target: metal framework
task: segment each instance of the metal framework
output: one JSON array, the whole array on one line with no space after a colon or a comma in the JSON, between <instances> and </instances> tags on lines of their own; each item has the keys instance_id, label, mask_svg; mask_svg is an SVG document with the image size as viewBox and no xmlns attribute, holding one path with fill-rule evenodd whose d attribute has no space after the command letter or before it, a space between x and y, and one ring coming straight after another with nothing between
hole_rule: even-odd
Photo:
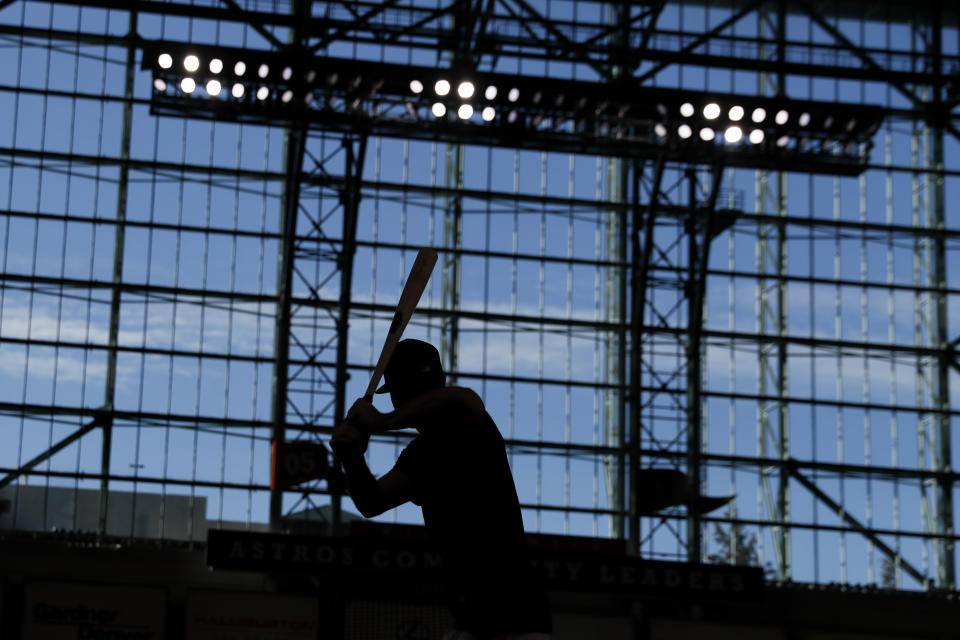
<instances>
[{"instance_id":1,"label":"metal framework","mask_svg":"<svg viewBox=\"0 0 960 640\"><path fill-rule=\"evenodd\" d=\"M0 44L9 63L0 78L0 205L4 240L0 287L0 351L5 390L0 397L0 498L10 502L9 526L24 526L31 488L58 486L99 492L98 530L133 535L110 529L109 491L204 497L210 526L290 527L326 508L335 527L352 507L336 482L319 481L292 493L268 490L269 441L324 438L362 388L416 246L434 245L443 262L409 331L438 343L453 380L480 390L507 440L529 530L625 537L636 554L700 562L717 551L713 532L736 527L754 535L761 560L776 580L877 583L912 589L955 589L953 504L958 476L950 440L959 427L957 341L959 227L946 202L960 187L960 133L953 115L960 50L956 8L942 3L766 2L533 3L526 0L424 2L213 1L198 3L105 0L84 3L0 2ZM888 117L855 171L817 173L816 163L756 167L731 156L702 157L542 141L526 147L415 134L410 126L378 131L317 118L212 123L157 110L146 56L161 41L278 55L288 52L430 71L465 68L551 86L642 86L690 96L739 95L880 107ZM643 468L680 468L689 478L687 503L707 494L737 494L729 512L705 514L679 507L650 516L637 508ZM374 442L370 466L385 472L403 437ZM63 526L61 514L44 499L40 527ZM402 509L393 518L415 522L416 513Z\"/></svg>"}]
</instances>

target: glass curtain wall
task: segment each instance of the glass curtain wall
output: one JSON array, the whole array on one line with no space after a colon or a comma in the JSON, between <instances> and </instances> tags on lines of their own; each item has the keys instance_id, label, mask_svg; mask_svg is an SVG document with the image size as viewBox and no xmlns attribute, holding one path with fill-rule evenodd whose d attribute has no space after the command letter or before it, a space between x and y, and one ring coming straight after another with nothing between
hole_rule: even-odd
<instances>
[{"instance_id":1,"label":"glass curtain wall","mask_svg":"<svg viewBox=\"0 0 960 640\"><path fill-rule=\"evenodd\" d=\"M955 9L917 13L904 3L670 2L627 7L593 2L341 3L239 2L0 2L0 492L2 529L81 530L124 536L203 541L212 526L260 530L351 516L353 505L320 480L279 496L281 522L270 522L270 441L279 423L291 439L326 441L338 415L364 390L416 250L431 245L441 258L406 335L436 343L453 382L478 391L506 440L528 532L623 538L646 558L759 563L771 579L884 585L907 589L955 588L954 514L960 394L960 219L950 206L960 195L960 131L951 116L960 48ZM315 125L303 131L302 154L290 153L297 128L151 114L151 74L141 69L144 42L156 40L268 50L301 37L320 55L436 67L451 64L441 35L457 28L469 40L481 70L596 82L631 76L647 86L878 105L890 110L861 175L852 177L667 163L657 185L655 163L578 154L333 133ZM692 258L683 213L704 200L719 178L717 208L733 222L709 243L698 354L687 350L691 301L684 293ZM694 472L703 495L735 495L730 505L694 520L682 506L640 518L630 507L649 488L635 482L648 467ZM655 212L642 317L634 319L634 239ZM410 435L376 439L367 454L374 473L386 473ZM408 504L378 519L418 524L419 509Z\"/></svg>"}]
</instances>

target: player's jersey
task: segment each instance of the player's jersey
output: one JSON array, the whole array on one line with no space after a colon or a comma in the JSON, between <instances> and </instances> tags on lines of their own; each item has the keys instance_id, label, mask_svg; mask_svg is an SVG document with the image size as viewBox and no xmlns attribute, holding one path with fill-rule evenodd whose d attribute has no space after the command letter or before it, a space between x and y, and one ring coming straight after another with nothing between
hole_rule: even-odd
<instances>
[{"instance_id":1,"label":"player's jersey","mask_svg":"<svg viewBox=\"0 0 960 640\"><path fill-rule=\"evenodd\" d=\"M459 628L480 636L506 632L551 631L549 608L541 579L531 566L526 547L519 503L501 435L489 414L479 427L456 424L415 437L399 456L395 468L409 477L413 485L413 501L421 506L428 533L440 549L451 609Z\"/></svg>"}]
</instances>

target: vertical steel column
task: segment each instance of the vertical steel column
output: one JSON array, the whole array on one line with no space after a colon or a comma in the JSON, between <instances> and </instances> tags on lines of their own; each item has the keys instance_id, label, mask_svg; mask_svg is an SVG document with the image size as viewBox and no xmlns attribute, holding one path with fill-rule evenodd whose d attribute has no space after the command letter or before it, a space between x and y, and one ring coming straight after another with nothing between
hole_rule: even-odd
<instances>
[{"instance_id":1,"label":"vertical steel column","mask_svg":"<svg viewBox=\"0 0 960 640\"><path fill-rule=\"evenodd\" d=\"M129 178L129 164L131 141L133 89L135 73L138 14L136 10L131 10L127 38L127 47L119 172L117 191L117 205L115 233L110 316L105 382L104 415L102 424L103 434L101 453L101 473L98 515L98 533L102 535L107 532L109 481L112 444L113 411L115 407L115 399L121 299L125 246L125 225Z\"/></svg>"},{"instance_id":2,"label":"vertical steel column","mask_svg":"<svg viewBox=\"0 0 960 640\"><path fill-rule=\"evenodd\" d=\"M287 130L285 144L285 181L280 223L281 239L278 252L276 325L274 335L274 368L272 385L271 428L271 442L283 442L285 438L289 359L292 287L292 277L295 260L295 241L299 203L299 198L306 133L305 126L299 125ZM271 490L269 515L271 528L278 528L281 522L283 490L275 487Z\"/></svg>"},{"instance_id":3,"label":"vertical steel column","mask_svg":"<svg viewBox=\"0 0 960 640\"><path fill-rule=\"evenodd\" d=\"M758 226L758 243L757 248L759 280L758 313L758 333L763 336L769 332L767 313L772 311L774 330L779 339L776 344L761 344L759 351L758 392L761 396L771 395L767 387L769 380L773 380L775 400L773 408L761 401L758 419L758 451L760 458L769 457L767 438L773 436L770 415L776 414L777 430L775 441L778 459L785 460L789 458L789 435L788 414L785 400L787 389L786 345L783 339L786 329L786 299L784 277L786 262L786 236L784 223L779 221L774 225L762 224ZM780 466L775 504L767 470L761 470L761 477L768 513L784 525L789 519L789 482L785 465ZM789 529L782 525L773 529L778 578L785 581L789 576ZM785 216L785 176L779 172L776 177L778 185L775 204L776 216ZM767 260L772 257L775 274L775 292L772 297L763 276L767 268ZM769 187L766 173L758 176L758 205L767 201ZM771 225L775 240L770 243ZM772 353L776 354L774 364L770 362ZM770 257L771 245L774 253Z\"/></svg>"},{"instance_id":4,"label":"vertical steel column","mask_svg":"<svg viewBox=\"0 0 960 640\"><path fill-rule=\"evenodd\" d=\"M951 365L951 348L947 331L946 260L946 245L944 234L936 234L933 238L933 285L936 289L931 311L934 315L934 327L933 346L942 352L937 362L937 377L933 402L936 418L935 436L936 440L935 469L943 474L936 479L937 532L944 537L939 540L939 564L937 568L937 586L943 589L955 589L953 501L953 482L948 475L951 470L952 453L949 410L950 406L949 370ZM933 183L930 226L939 231L945 230L944 151L943 142L944 130L941 118L946 117L947 110L942 103L942 86L932 86L932 111L936 119L931 127ZM939 76L942 70L942 1L936 0L931 17L931 43L934 76Z\"/></svg>"},{"instance_id":5,"label":"vertical steel column","mask_svg":"<svg viewBox=\"0 0 960 640\"><path fill-rule=\"evenodd\" d=\"M606 431L605 444L619 450L616 459L609 455L605 460L608 500L609 506L622 514L626 511L627 445L627 394L617 390L606 390L605 395L605 409L603 419ZM605 320L620 325L616 335L607 334L605 341L605 381L623 382L627 373L628 312L626 298L627 291L626 272L617 267L609 267L606 272L605 285ZM628 228L625 213L615 208L606 218L605 251L607 260L624 262L627 256ZM605 158L607 193L610 202L625 203L629 181L622 158ZM628 536L628 524L624 515L614 516L611 536L619 538ZM625 13L623 7L614 7L611 20L613 24L628 25L629 11ZM615 30L609 41L615 51L624 41L623 30ZM610 68L609 79L618 78L624 70L614 62ZM634 487L628 487L632 499Z\"/></svg>"},{"instance_id":6,"label":"vertical steel column","mask_svg":"<svg viewBox=\"0 0 960 640\"><path fill-rule=\"evenodd\" d=\"M776 345L761 344L758 353L758 395L770 396L767 386L772 378L776 399L774 408L761 399L758 417L758 456L768 457L767 438L773 436L770 417L774 412L777 422L776 444L778 457L785 461L789 456L788 412L785 400L787 389L786 345L783 339L786 327L786 296L784 280L786 265L786 240L785 225L778 221L772 230L775 235L771 256L770 226L764 223L758 224L757 267L759 275L757 321L759 335L769 333L767 313L772 311L774 328L779 339ZM773 528L774 550L777 563L778 579L785 580L790 576L789 560L790 536L788 527L783 526L789 519L789 480L785 465L780 466L775 503L771 489L768 470L761 469L761 488L770 517L781 522L781 526ZM777 3L777 17L775 27L777 60L785 60L786 2L782 0ZM756 208L759 213L764 213L770 196L769 172L756 171ZM782 219L786 214L785 200L786 182L784 173L778 170L773 176L776 183L774 214ZM767 271L770 257L775 271L775 294L771 296L764 275ZM779 72L773 88L777 96L783 94L785 83L784 72ZM759 75L758 95L765 95L770 79L765 72ZM760 37L765 38L767 19L761 10L758 24ZM776 363L770 362L774 352ZM759 508L762 513L762 500Z\"/></svg>"},{"instance_id":7,"label":"vertical steel column","mask_svg":"<svg viewBox=\"0 0 960 640\"><path fill-rule=\"evenodd\" d=\"M461 291L460 282L462 238L462 196L464 161L464 146L460 144L446 144L445 149L445 162L444 181L448 191L445 200L443 245L450 251L441 258L441 307L454 313L442 320L440 353L445 359L448 373L448 383L455 383L458 366L459 334L459 319L455 313L459 308ZM456 2L448 19L454 47L448 51L451 67L455 69L475 69L482 55L482 42L492 4L488 2L486 8L481 7L481 2Z\"/></svg>"},{"instance_id":8,"label":"vertical steel column","mask_svg":"<svg viewBox=\"0 0 960 640\"><path fill-rule=\"evenodd\" d=\"M630 329L629 340L630 344L628 390L627 394L629 410L628 420L629 430L627 463L628 467L627 480L630 490L627 536L629 553L639 554L641 534L638 507L638 489L637 474L640 464L641 402L642 398L641 389L642 332L649 261L647 242L641 249L640 240L641 229L645 228L641 205L640 190L641 163L635 159L631 163L632 175L630 239L630 313L629 317ZM651 196L651 203L647 213L647 219L652 227L653 202L657 195L655 191Z\"/></svg>"},{"instance_id":9,"label":"vertical steel column","mask_svg":"<svg viewBox=\"0 0 960 640\"><path fill-rule=\"evenodd\" d=\"M928 320L926 310L932 292L918 290L930 284L928 276L932 273L927 254L931 240L919 234L913 237L913 273L914 285L919 288L913 292L914 341L917 346L927 346L924 336L925 324ZM929 226L929 220L925 220L920 216L924 205L922 196L926 192L923 188L924 167L927 163L923 156L921 122L915 118L911 124L911 166L917 170L911 177L911 222L914 227ZM927 450L933 415L929 413L917 413L917 468L927 469ZM915 402L917 407L926 407L928 403L927 395L932 385L929 379L929 357L918 355L916 359L917 383L915 387ZM931 511L928 491L930 479L921 482L919 487L924 533L935 533L937 529L934 515ZM929 575L929 541L925 541L921 547L922 573ZM933 580L924 585L925 589L937 581Z\"/></svg>"},{"instance_id":10,"label":"vertical steel column","mask_svg":"<svg viewBox=\"0 0 960 640\"><path fill-rule=\"evenodd\" d=\"M632 161L632 198L630 234L631 251L629 299L631 303L630 324L629 384L628 397L629 412L628 471L628 481L630 489L628 547L631 553L639 553L642 533L640 529L641 521L638 509L638 473L640 466L642 403L642 373L644 313L646 306L650 259L653 248L653 235L664 165L663 156L656 160L649 205L644 217L641 196L641 178L643 166L639 160ZM643 232L643 246L639 240Z\"/></svg>"},{"instance_id":11,"label":"vertical steel column","mask_svg":"<svg viewBox=\"0 0 960 640\"><path fill-rule=\"evenodd\" d=\"M651 258L654 248L654 232L659 203L665 161L662 155L656 160L651 191L646 216L642 217L640 190L641 164L635 160L633 164L633 212L631 230L632 253L631 272L630 358L629 395L630 414L629 419L631 448L629 457L631 494L630 511L632 526L629 542L631 551L639 554L641 535L637 493L639 489L637 477L640 466L643 397L642 386L643 331L648 290ZM643 246L639 245L641 228L643 232Z\"/></svg>"},{"instance_id":12,"label":"vertical steel column","mask_svg":"<svg viewBox=\"0 0 960 640\"><path fill-rule=\"evenodd\" d=\"M300 204L300 194L307 133L307 126L302 123L290 123L285 135L284 186L280 224L281 237L277 260L277 307L274 335L274 367L272 385L271 424L271 441L275 443L285 441L287 402L288 398L289 354L292 313L291 304L292 294L292 278L295 262L297 221ZM291 6L291 13L298 19L290 33L290 54L300 55L300 46L304 39L303 26L310 13L312 0L294 0ZM279 528L282 518L283 489L273 488L270 495L269 522L271 528ZM276 47L280 44L273 40Z\"/></svg>"},{"instance_id":13,"label":"vertical steel column","mask_svg":"<svg viewBox=\"0 0 960 640\"><path fill-rule=\"evenodd\" d=\"M346 383L348 379L347 361L349 338L349 321L352 293L353 266L356 249L356 236L367 140L366 135L362 135L356 142L356 150L352 139L343 140L346 154L344 185L341 197L343 212L343 235L341 252L338 258L341 274L339 298L339 313L337 320L336 378L334 404L334 425L342 423L346 412ZM328 483L331 497L332 522L333 532L338 534L341 523L341 511L343 487L339 461L334 460L333 482Z\"/></svg>"},{"instance_id":14,"label":"vertical steel column","mask_svg":"<svg viewBox=\"0 0 960 640\"><path fill-rule=\"evenodd\" d=\"M687 168L684 174L688 183L688 208L685 226L688 242L688 264L685 291L687 302L687 330L685 355L687 373L686 388L687 436L687 474L689 482L689 504L695 504L700 491L701 469L700 455L702 447L700 389L702 372L701 368L702 290L697 267L701 251L698 247L699 212L697 205L697 181L695 168ZM689 509L687 521L687 548L688 562L700 563L702 548L702 522L695 509ZM706 251L707 238L701 250Z\"/></svg>"},{"instance_id":15,"label":"vertical steel column","mask_svg":"<svg viewBox=\"0 0 960 640\"><path fill-rule=\"evenodd\" d=\"M778 425L777 454L784 463L789 459L789 414L786 400L788 380L786 335L787 331L787 308L785 276L787 271L787 238L785 224L782 219L786 216L786 175L782 172L777 173L777 248L776 267L777 271L776 328L778 336L776 386ZM777 510L782 526L780 533L778 554L782 561L779 572L781 580L789 580L791 573L790 542L790 529L787 525L790 519L789 475L787 464L780 464L777 498Z\"/></svg>"},{"instance_id":16,"label":"vertical steel column","mask_svg":"<svg viewBox=\"0 0 960 640\"><path fill-rule=\"evenodd\" d=\"M688 236L688 264L685 291L687 299L687 336L685 353L687 372L686 382L688 503L690 507L688 512L687 525L688 562L699 563L702 557L702 520L698 511L693 506L697 504L700 494L702 478L703 421L702 408L702 368L703 350L702 335L707 273L710 248L716 226L715 217L715 207L722 178L722 165L716 164L713 168L709 195L704 206L698 206L696 169L690 168L686 170L689 192L689 200L685 232Z\"/></svg>"},{"instance_id":17,"label":"vertical steel column","mask_svg":"<svg viewBox=\"0 0 960 640\"><path fill-rule=\"evenodd\" d=\"M605 444L619 450L616 459L609 457L605 459L608 497L608 502L611 508L623 514L626 506L625 486L627 457L626 410L627 394L616 390L607 390L604 417L606 428ZM622 381L626 374L627 311L625 298L626 286L626 275L617 267L610 267L607 271L605 281L605 309L607 321L617 323L620 327L616 335L607 334L605 342L605 381ZM609 212L606 221L606 258L611 261L624 262L626 258L627 226L624 214L617 210ZM608 196L611 201L623 202L626 179L622 159L607 158L606 163L606 173ZM624 514L613 518L612 536L618 538L628 535L628 526ZM631 499L634 487L630 487Z\"/></svg>"},{"instance_id":18,"label":"vertical steel column","mask_svg":"<svg viewBox=\"0 0 960 640\"><path fill-rule=\"evenodd\" d=\"M445 357L448 371L455 375L458 368L459 320L455 312L459 309L460 299L460 271L462 240L462 198L464 149L462 144L446 146L446 161L445 182L451 195L447 195L444 222L444 246L452 250L442 258L442 308L455 313L444 319L445 330L441 333L441 354ZM455 377L450 376L447 383L455 383Z\"/></svg>"}]
</instances>

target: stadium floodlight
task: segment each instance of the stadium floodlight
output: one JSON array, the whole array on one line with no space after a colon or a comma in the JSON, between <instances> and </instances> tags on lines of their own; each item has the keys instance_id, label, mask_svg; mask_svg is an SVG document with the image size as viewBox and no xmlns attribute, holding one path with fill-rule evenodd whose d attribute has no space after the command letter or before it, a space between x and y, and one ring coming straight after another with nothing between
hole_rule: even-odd
<instances>
[{"instance_id":1,"label":"stadium floodlight","mask_svg":"<svg viewBox=\"0 0 960 640\"><path fill-rule=\"evenodd\" d=\"M313 127L348 133L360 129L375 135L623 157L664 158L670 161L854 175L864 170L873 139L887 111L867 105L789 99L785 97L729 95L634 85L628 77L601 83L457 69L437 69L364 60L318 57L302 51L270 51L167 42L146 43L141 66L152 73L151 112L267 124L301 123Z\"/></svg>"},{"instance_id":2,"label":"stadium floodlight","mask_svg":"<svg viewBox=\"0 0 960 640\"><path fill-rule=\"evenodd\" d=\"M184 57L183 62L184 69L188 72L192 73L197 71L199 68L199 59L196 55L190 54Z\"/></svg>"},{"instance_id":3,"label":"stadium floodlight","mask_svg":"<svg viewBox=\"0 0 960 640\"><path fill-rule=\"evenodd\" d=\"M474 84L468 81L463 81L458 85L457 92L459 96L463 99L467 99L471 98L474 94L475 90Z\"/></svg>"}]
</instances>

